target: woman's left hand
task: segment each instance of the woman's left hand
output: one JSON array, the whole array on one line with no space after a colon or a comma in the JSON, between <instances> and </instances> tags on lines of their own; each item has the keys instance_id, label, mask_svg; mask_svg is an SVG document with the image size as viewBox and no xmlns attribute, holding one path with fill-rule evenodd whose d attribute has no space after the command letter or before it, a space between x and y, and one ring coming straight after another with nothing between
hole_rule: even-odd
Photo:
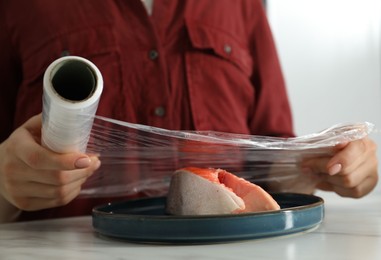
<instances>
[{"instance_id":1,"label":"woman's left hand","mask_svg":"<svg viewBox=\"0 0 381 260\"><path fill-rule=\"evenodd\" d=\"M321 180L317 186L318 189L335 192L341 196L346 197L360 198L371 192L376 186L378 179L378 171L377 148L376 143L367 137L365 138L347 143L340 144L335 147L335 152L333 157L329 157L309 159L301 163L302 172L310 174L318 174Z\"/></svg>"}]
</instances>

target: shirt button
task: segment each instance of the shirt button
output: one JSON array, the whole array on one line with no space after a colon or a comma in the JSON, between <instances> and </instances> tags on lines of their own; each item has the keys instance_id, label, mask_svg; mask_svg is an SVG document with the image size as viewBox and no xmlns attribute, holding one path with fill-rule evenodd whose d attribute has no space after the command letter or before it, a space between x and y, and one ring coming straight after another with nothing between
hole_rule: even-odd
<instances>
[{"instance_id":1,"label":"shirt button","mask_svg":"<svg viewBox=\"0 0 381 260\"><path fill-rule=\"evenodd\" d=\"M157 50L150 50L148 54L149 58L152 60L154 60L158 58L159 54Z\"/></svg>"},{"instance_id":2,"label":"shirt button","mask_svg":"<svg viewBox=\"0 0 381 260\"><path fill-rule=\"evenodd\" d=\"M166 111L165 112L165 108L161 106L157 107L156 107L154 112L156 116L162 117L164 116Z\"/></svg>"},{"instance_id":3,"label":"shirt button","mask_svg":"<svg viewBox=\"0 0 381 260\"><path fill-rule=\"evenodd\" d=\"M226 44L224 46L224 52L227 54L231 54L232 50L232 47L230 45Z\"/></svg>"}]
</instances>

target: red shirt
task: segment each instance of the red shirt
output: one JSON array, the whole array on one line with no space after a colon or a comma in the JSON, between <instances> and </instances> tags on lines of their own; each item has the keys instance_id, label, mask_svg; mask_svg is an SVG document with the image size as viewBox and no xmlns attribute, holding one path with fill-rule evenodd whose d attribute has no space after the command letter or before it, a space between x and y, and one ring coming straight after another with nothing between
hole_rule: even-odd
<instances>
[{"instance_id":1,"label":"red shirt","mask_svg":"<svg viewBox=\"0 0 381 260\"><path fill-rule=\"evenodd\" d=\"M208 0L198 1L155 0L152 16L148 15L140 0L119 1L115 0L70 0L60 1L40 0L28 1L10 0L0 2L0 94L0 141L6 139L12 131L29 118L42 111L42 76L49 64L63 55L77 55L91 60L100 70L104 78L104 88L97 114L125 121L172 129L214 130L237 133L276 136L293 136L290 108L277 54L261 0ZM56 209L47 210L51 216L87 214L93 204L86 200L79 209L75 200L60 212ZM35 211L36 216L42 217L41 213Z\"/></svg>"}]
</instances>

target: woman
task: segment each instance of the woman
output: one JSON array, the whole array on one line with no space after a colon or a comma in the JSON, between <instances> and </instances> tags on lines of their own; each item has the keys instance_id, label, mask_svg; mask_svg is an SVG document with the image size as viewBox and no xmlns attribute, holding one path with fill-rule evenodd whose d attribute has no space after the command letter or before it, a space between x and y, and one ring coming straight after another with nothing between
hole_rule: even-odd
<instances>
[{"instance_id":1,"label":"woman","mask_svg":"<svg viewBox=\"0 0 381 260\"><path fill-rule=\"evenodd\" d=\"M0 111L0 209L1 221L7 221L89 214L92 207L99 204L100 200L83 200L76 198L84 182L102 164L98 158L79 153L57 154L47 150L40 145L42 81L43 72L51 62L64 55L75 55L84 57L95 63L102 73L105 81L104 89L97 114L125 121L170 129L211 130L246 134L289 137L293 135L291 114L284 82L270 29L260 0L153 1L152 15L140 0L122 1L113 0L63 1L38 0L34 1L0 0L0 45L2 52L0 59L1 86ZM333 191L343 196L360 197L369 193L377 183L376 144L368 138L360 140L338 146L333 157L312 159L301 166L304 172L320 176L321 181L316 188Z\"/></svg>"}]
</instances>

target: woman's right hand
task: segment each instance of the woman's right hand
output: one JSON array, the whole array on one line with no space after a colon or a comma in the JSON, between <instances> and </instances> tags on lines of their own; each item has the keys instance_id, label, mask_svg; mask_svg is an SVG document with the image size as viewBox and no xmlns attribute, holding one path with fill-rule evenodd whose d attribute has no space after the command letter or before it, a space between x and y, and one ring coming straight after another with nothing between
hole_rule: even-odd
<instances>
[{"instance_id":1,"label":"woman's right hand","mask_svg":"<svg viewBox=\"0 0 381 260\"><path fill-rule=\"evenodd\" d=\"M51 151L41 146L41 129L42 119L41 114L32 118L19 128L15 130L7 140L0 144L0 211L3 211L12 205L16 208L20 210L32 211L65 205L74 199L79 193L82 185L86 180L100 165L100 160L95 156L90 156L80 153L59 154ZM2 212L0 217L6 218ZM7 202L11 205L5 205Z\"/></svg>"}]
</instances>

